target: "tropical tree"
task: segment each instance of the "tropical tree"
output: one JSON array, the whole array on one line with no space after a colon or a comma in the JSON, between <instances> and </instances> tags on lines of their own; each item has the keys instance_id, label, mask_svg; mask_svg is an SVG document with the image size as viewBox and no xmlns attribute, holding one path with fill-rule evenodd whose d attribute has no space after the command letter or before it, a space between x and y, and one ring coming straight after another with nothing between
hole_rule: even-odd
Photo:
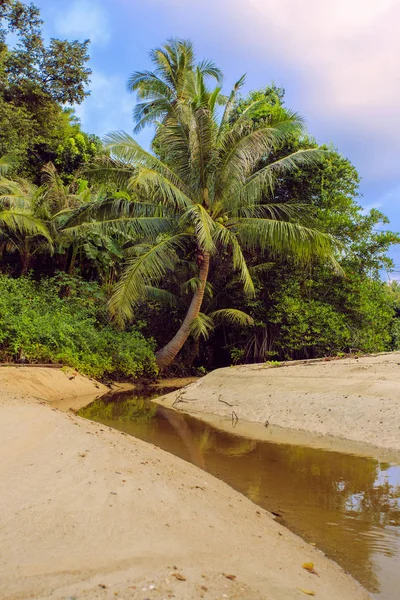
<instances>
[{"instance_id":1,"label":"tropical tree","mask_svg":"<svg viewBox=\"0 0 400 600\"><path fill-rule=\"evenodd\" d=\"M53 164L49 163L42 168L42 188L43 192L40 197L41 202L36 204L36 214L49 224L54 240L54 253L60 257L59 269L66 271L70 276L74 273L77 262L91 271L95 268L96 273L104 283L110 283L115 279L116 263L122 259L121 240L121 231L116 231L114 235L94 231L89 227L67 230L63 228L64 223L69 219L70 215L79 210L81 206L91 203L98 205L111 193L102 188L92 189L86 179L75 178L70 184L65 184L62 178Z\"/></svg>"},{"instance_id":2,"label":"tropical tree","mask_svg":"<svg viewBox=\"0 0 400 600\"><path fill-rule=\"evenodd\" d=\"M222 73L212 61L204 60L197 64L192 43L188 40L174 38L169 40L160 48L151 50L150 55L151 62L154 66L154 71L135 71L128 80L127 89L137 93L138 100L143 100L135 105L133 116L136 123L135 132L140 131L144 126L161 120L172 115L176 106L188 97L188 88L196 70L205 78L214 78L219 84L222 80Z\"/></svg>"},{"instance_id":3,"label":"tropical tree","mask_svg":"<svg viewBox=\"0 0 400 600\"><path fill-rule=\"evenodd\" d=\"M48 249L52 250L52 239L48 228L44 222L34 214L34 206L43 191L28 181L18 178L14 180L6 177L13 165L12 157L0 157L0 256L2 256L5 250L18 251L21 264L21 274L26 274L28 270L33 251L32 246L45 243Z\"/></svg>"},{"instance_id":4,"label":"tropical tree","mask_svg":"<svg viewBox=\"0 0 400 600\"><path fill-rule=\"evenodd\" d=\"M187 86L184 99L175 102L173 111L166 113L156 133L165 157L164 162L145 150L126 133L112 133L105 139L110 156L97 169L102 178L112 179L131 192L132 199L101 205L100 226L106 228L119 223L129 226L138 243L133 247L124 272L116 286L110 305L111 313L122 322L132 320L135 305L147 295L149 287L154 291L160 288L185 255L197 264L197 276L191 280L193 296L182 323L174 338L157 353L158 366L165 367L171 363L203 316L201 310L210 270L221 253L229 253L235 274L247 295L254 295L254 284L243 252L257 250L269 256L284 253L299 261L306 261L315 255L335 263L335 240L328 234L313 227L312 218L302 205L289 202L274 203L275 181L300 166L316 164L320 158L320 151L313 149L303 149L276 159L277 150L293 135L297 137L304 129L303 121L297 114L281 110L265 120L263 126L254 126L251 116L264 100L256 101L232 120L232 106L243 79L238 82L219 115L220 89L208 90L202 70L198 68ZM84 222L97 208L91 205L70 220L65 227L75 227Z\"/></svg>"}]
</instances>

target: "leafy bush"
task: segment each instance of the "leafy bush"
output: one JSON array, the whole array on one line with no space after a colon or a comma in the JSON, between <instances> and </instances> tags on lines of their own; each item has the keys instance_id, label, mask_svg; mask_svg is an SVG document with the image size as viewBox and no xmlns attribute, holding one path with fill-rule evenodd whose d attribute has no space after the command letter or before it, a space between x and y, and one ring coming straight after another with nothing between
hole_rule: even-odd
<instances>
[{"instance_id":1,"label":"leafy bush","mask_svg":"<svg viewBox=\"0 0 400 600\"><path fill-rule=\"evenodd\" d=\"M337 312L330 305L314 300L305 300L300 297L284 297L276 309L272 321L279 325L280 335L277 341L277 347L286 354L298 350L311 350L315 356L322 356L340 351L348 347L351 338L351 334L344 315Z\"/></svg>"},{"instance_id":2,"label":"leafy bush","mask_svg":"<svg viewBox=\"0 0 400 600\"><path fill-rule=\"evenodd\" d=\"M282 295L271 313L271 321L278 326L279 334L276 339L276 348L287 357L297 351L307 351L309 356L321 356L343 352L359 351L368 353L385 351L391 349L392 331L395 314L392 300L388 296L385 285L381 282L353 274L343 278L341 288L331 289L329 295L320 285L314 284L306 290L310 297L314 286L316 298L306 298L299 285L292 281L287 287L287 293Z\"/></svg>"},{"instance_id":3,"label":"leafy bush","mask_svg":"<svg viewBox=\"0 0 400 600\"><path fill-rule=\"evenodd\" d=\"M113 377L128 376L132 378L154 377L157 372L154 353L153 342L146 340L138 330L122 331L115 330L108 321L105 296L98 284L85 282L78 278L61 274L38 283L27 277L13 279L5 275L0 275L0 361L12 361L24 359L29 362L59 362L74 368L89 376L98 377Z\"/></svg>"},{"instance_id":4,"label":"leafy bush","mask_svg":"<svg viewBox=\"0 0 400 600\"><path fill-rule=\"evenodd\" d=\"M399 317L394 320L392 331L392 349L395 350L400 350L400 319Z\"/></svg>"}]
</instances>

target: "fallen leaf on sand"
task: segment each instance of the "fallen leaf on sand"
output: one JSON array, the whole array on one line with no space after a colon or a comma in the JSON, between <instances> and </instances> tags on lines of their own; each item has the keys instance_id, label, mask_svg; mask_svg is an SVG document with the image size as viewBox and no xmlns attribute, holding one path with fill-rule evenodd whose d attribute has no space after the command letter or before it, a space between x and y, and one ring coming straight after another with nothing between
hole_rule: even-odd
<instances>
[{"instance_id":1,"label":"fallen leaf on sand","mask_svg":"<svg viewBox=\"0 0 400 600\"><path fill-rule=\"evenodd\" d=\"M302 568L303 568L313 574L318 575L314 568L314 563L310 562L305 562L307 563L303 563Z\"/></svg>"},{"instance_id":2,"label":"fallen leaf on sand","mask_svg":"<svg viewBox=\"0 0 400 600\"><path fill-rule=\"evenodd\" d=\"M231 580L235 580L236 579L236 575L231 574L227 574L223 573L223 575L227 578Z\"/></svg>"},{"instance_id":3,"label":"fallen leaf on sand","mask_svg":"<svg viewBox=\"0 0 400 600\"><path fill-rule=\"evenodd\" d=\"M186 578L181 574L177 572L175 573L170 574L175 577L177 580L182 581L186 581Z\"/></svg>"},{"instance_id":4,"label":"fallen leaf on sand","mask_svg":"<svg viewBox=\"0 0 400 600\"><path fill-rule=\"evenodd\" d=\"M315 596L315 592L313 591L300 588L297 588L298 590L307 595L311 596Z\"/></svg>"}]
</instances>

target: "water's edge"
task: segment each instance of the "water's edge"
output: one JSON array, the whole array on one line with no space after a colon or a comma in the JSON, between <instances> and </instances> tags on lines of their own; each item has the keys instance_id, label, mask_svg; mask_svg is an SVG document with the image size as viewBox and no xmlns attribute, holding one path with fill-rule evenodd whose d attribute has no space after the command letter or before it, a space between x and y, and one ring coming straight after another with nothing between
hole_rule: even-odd
<instances>
[{"instance_id":1,"label":"water's edge","mask_svg":"<svg viewBox=\"0 0 400 600\"><path fill-rule=\"evenodd\" d=\"M157 396L159 390L146 389L147 396L135 396L131 393L117 394L99 399L78 413L82 416L100 422L158 446L196 465L222 480L276 516L280 522L302 538L318 547L330 558L338 563L380 600L397 600L398 579L396 563L400 558L400 469L387 460L341 452L332 446L327 450L296 443L279 442L275 439L260 440L245 434L246 429L225 420L224 426L211 414L211 424L207 423L203 415L194 415L164 407Z\"/></svg>"}]
</instances>

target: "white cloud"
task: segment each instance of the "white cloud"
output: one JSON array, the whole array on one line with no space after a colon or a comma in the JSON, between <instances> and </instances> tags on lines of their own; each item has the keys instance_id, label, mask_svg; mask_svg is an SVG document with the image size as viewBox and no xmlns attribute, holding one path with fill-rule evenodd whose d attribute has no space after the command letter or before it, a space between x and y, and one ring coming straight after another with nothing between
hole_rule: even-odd
<instances>
[{"instance_id":1,"label":"white cloud","mask_svg":"<svg viewBox=\"0 0 400 600\"><path fill-rule=\"evenodd\" d=\"M339 110L357 109L363 114L371 108L379 109L383 106L397 107L400 94L400 81L398 73L398 57L400 53L400 38L398 34L400 18L400 0L337 0L333 2L321 0L249 0L249 4L260 17L255 20L268 30L267 40L276 45L281 58L310 68L310 75L318 74L325 102Z\"/></svg>"},{"instance_id":2,"label":"white cloud","mask_svg":"<svg viewBox=\"0 0 400 600\"><path fill-rule=\"evenodd\" d=\"M134 103L134 99L133 95L127 92L125 82L121 77L106 75L98 71L94 70L91 76L91 95L85 100L83 104L76 107L75 111L81 122L85 131L93 132L102 137L111 130L120 130L132 131L132 110Z\"/></svg>"},{"instance_id":3,"label":"white cloud","mask_svg":"<svg viewBox=\"0 0 400 600\"><path fill-rule=\"evenodd\" d=\"M248 0L245 12L241 0L235 0L236 17L240 16L241 21L240 30L249 45L257 48L259 52L264 48L272 52L275 60L297 70L302 104L327 121L331 120L331 130L337 128L346 133L360 136L359 143L368 159L366 166L370 176L385 176L398 170L400 163L400 72L399 68L400 44L399 28L400 18L400 0L281 0Z\"/></svg>"},{"instance_id":4,"label":"white cloud","mask_svg":"<svg viewBox=\"0 0 400 600\"><path fill-rule=\"evenodd\" d=\"M107 14L103 7L97 4L92 0L76 0L70 4L68 9L60 11L55 20L55 26L59 34L68 37L76 37L82 39L90 39L93 44L105 44L110 38L111 33Z\"/></svg>"}]
</instances>

